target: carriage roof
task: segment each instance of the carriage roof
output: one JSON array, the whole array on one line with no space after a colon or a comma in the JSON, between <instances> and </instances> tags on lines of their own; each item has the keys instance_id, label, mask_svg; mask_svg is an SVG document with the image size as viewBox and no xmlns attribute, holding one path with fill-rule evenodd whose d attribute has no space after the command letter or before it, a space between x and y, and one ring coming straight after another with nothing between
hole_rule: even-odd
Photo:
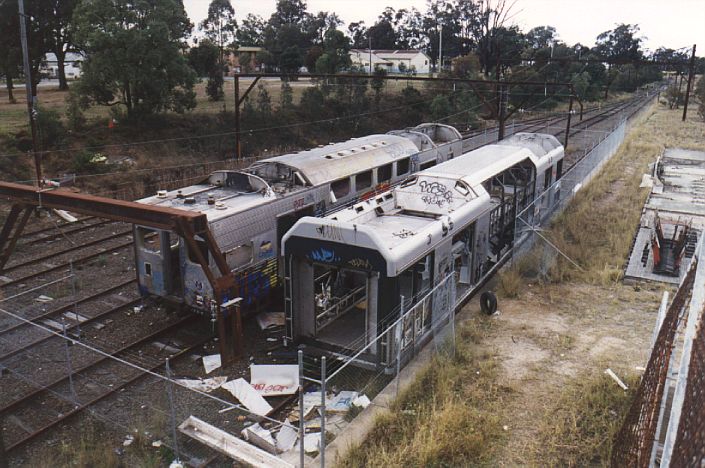
<instances>
[{"instance_id":1,"label":"carriage roof","mask_svg":"<svg viewBox=\"0 0 705 468\"><path fill-rule=\"evenodd\" d=\"M295 153L264 159L251 167L275 163L287 166L299 172L311 185L317 185L332 181L412 156L418 152L416 145L408 139L400 136L376 134L349 140Z\"/></svg>"}]
</instances>

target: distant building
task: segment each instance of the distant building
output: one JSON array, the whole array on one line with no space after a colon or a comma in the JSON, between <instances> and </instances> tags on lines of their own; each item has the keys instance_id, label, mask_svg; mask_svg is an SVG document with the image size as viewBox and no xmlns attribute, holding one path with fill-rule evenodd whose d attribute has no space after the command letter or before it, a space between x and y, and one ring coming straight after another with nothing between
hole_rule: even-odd
<instances>
[{"instance_id":1,"label":"distant building","mask_svg":"<svg viewBox=\"0 0 705 468\"><path fill-rule=\"evenodd\" d=\"M80 54L68 52L65 57L64 64L65 75L67 80L76 79L80 77L82 73L81 67L82 63L86 58ZM58 62L54 53L47 53L40 69L40 74L51 79L58 79Z\"/></svg>"},{"instance_id":2,"label":"distant building","mask_svg":"<svg viewBox=\"0 0 705 468\"><path fill-rule=\"evenodd\" d=\"M236 73L257 72L263 71L263 65L258 62L256 58L257 54L265 50L264 48L251 46L241 46L235 51L225 52L224 60L229 69L228 76L232 76ZM245 55L249 57L248 69L246 71L241 64L241 57Z\"/></svg>"},{"instance_id":3,"label":"distant building","mask_svg":"<svg viewBox=\"0 0 705 468\"><path fill-rule=\"evenodd\" d=\"M426 74L430 72L430 58L423 52L419 50L387 50L373 49L370 54L370 49L351 49L350 56L353 66L361 67L366 71L370 71L370 57L373 68L383 68L389 73L414 72L418 74Z\"/></svg>"}]
</instances>

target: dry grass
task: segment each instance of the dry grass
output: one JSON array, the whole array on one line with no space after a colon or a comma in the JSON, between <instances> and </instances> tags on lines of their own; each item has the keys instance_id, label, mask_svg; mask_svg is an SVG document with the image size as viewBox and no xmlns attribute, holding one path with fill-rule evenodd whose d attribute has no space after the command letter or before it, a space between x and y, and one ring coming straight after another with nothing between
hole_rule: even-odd
<instances>
[{"instance_id":1,"label":"dry grass","mask_svg":"<svg viewBox=\"0 0 705 468\"><path fill-rule=\"evenodd\" d=\"M704 125L694 115L683 125L679 113L654 106L644 114L611 162L578 195L547 233L583 268L581 272L560 259L549 269L546 260L557 256L539 242L534 250L497 276L496 284L501 294L500 315L492 318L482 317L474 303L463 314L473 313L460 334L457 360L438 360L421 373L412 388L400 397L389 414L380 419L366 439L348 455L341 466L590 466L607 464L613 436L628 407L632 393L623 391L602 372L611 366L632 389L639 378L630 370L643 364L662 288L651 286L636 288L619 283L647 191L638 187L642 174L667 145L705 150Z\"/></svg>"},{"instance_id":2,"label":"dry grass","mask_svg":"<svg viewBox=\"0 0 705 468\"><path fill-rule=\"evenodd\" d=\"M493 448L502 442L503 432L499 414L503 401L515 391L510 387L497 385L496 380L498 369L497 362L491 354L479 350L477 344L481 341L491 325L489 319L478 318L461 329L458 335L459 341L454 358L437 358L423 371L419 374L415 382L396 400L390 412L380 417L364 443L352 449L338 465L344 467L381 466L395 467L412 466L462 466L486 464L493 454Z\"/></svg>"},{"instance_id":3,"label":"dry grass","mask_svg":"<svg viewBox=\"0 0 705 468\"><path fill-rule=\"evenodd\" d=\"M553 404L546 409L546 414L551 416L538 421L538 437L529 447L531 465L557 467L609 466L609 459L614 435L619 428L628 410L639 378L633 373L622 378L630 389L626 392L606 375L597 371L584 372L564 385Z\"/></svg>"},{"instance_id":4,"label":"dry grass","mask_svg":"<svg viewBox=\"0 0 705 468\"><path fill-rule=\"evenodd\" d=\"M117 468L122 466L122 462L114 450L115 446L110 440L100 436L93 426L89 425L83 428L81 436L76 440L62 442L59 447L49 447L35 454L29 461L29 466L44 467L59 467L92 468L96 467L109 468Z\"/></svg>"},{"instance_id":5,"label":"dry grass","mask_svg":"<svg viewBox=\"0 0 705 468\"><path fill-rule=\"evenodd\" d=\"M639 221L642 207L649 192L648 188L640 188L641 174L649 172L648 166L667 147L680 147L705 150L702 123L692 118L683 124L675 113L659 109L655 105L636 124L617 153L605 166L600 174L577 194L570 206L554 221L548 234L552 241L585 271L579 271L565 259L559 256L548 272L548 279L554 282L576 280L607 286L616 284L622 277L623 265L632 243L634 233Z\"/></svg>"}]
</instances>

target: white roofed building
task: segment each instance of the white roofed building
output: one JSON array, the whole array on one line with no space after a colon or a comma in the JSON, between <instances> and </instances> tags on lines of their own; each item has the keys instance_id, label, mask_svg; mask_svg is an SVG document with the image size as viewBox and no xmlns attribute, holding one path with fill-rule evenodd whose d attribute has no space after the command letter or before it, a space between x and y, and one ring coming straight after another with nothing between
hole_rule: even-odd
<instances>
[{"instance_id":1,"label":"white roofed building","mask_svg":"<svg viewBox=\"0 0 705 468\"><path fill-rule=\"evenodd\" d=\"M417 74L425 74L430 72L430 59L423 51L417 50L390 50L374 49L370 51L369 49L350 49L350 57L353 65L369 71L371 62L373 68L380 68L384 69L389 73L415 72Z\"/></svg>"}]
</instances>

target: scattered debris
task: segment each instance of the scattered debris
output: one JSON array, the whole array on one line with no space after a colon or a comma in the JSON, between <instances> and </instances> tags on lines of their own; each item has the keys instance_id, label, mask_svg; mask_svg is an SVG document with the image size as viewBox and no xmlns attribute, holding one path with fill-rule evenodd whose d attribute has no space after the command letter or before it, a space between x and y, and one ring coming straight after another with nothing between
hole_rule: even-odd
<instances>
[{"instance_id":1,"label":"scattered debris","mask_svg":"<svg viewBox=\"0 0 705 468\"><path fill-rule=\"evenodd\" d=\"M260 424L257 423L242 430L241 432L245 440L273 454L278 454L277 450L276 443L270 431L261 427Z\"/></svg>"},{"instance_id":2,"label":"scattered debris","mask_svg":"<svg viewBox=\"0 0 705 468\"><path fill-rule=\"evenodd\" d=\"M308 420L313 417L314 411L317 407L321 405L321 392L310 392L304 394L304 420ZM300 421L299 412L299 408L298 403L293 410L289 415L290 420L295 421ZM326 402L326 407L331 402L327 399Z\"/></svg>"},{"instance_id":3,"label":"scattered debris","mask_svg":"<svg viewBox=\"0 0 705 468\"><path fill-rule=\"evenodd\" d=\"M350 408L353 402L358 396L358 392L350 391L342 391L331 400L330 405L326 403L326 412L335 413L342 413L347 412Z\"/></svg>"},{"instance_id":4,"label":"scattered debris","mask_svg":"<svg viewBox=\"0 0 705 468\"><path fill-rule=\"evenodd\" d=\"M605 373L611 377L624 391L628 390L628 389L627 385L609 368L605 370Z\"/></svg>"},{"instance_id":5,"label":"scattered debris","mask_svg":"<svg viewBox=\"0 0 705 468\"><path fill-rule=\"evenodd\" d=\"M142 311L144 307L143 305L139 305L141 306L137 306L133 307L133 311L134 313L138 313Z\"/></svg>"},{"instance_id":6,"label":"scattered debris","mask_svg":"<svg viewBox=\"0 0 705 468\"><path fill-rule=\"evenodd\" d=\"M296 428L289 423L291 422L287 419L281 428L279 432L276 437L276 445L277 449L281 452L286 452L292 449L295 445L298 438L298 432Z\"/></svg>"},{"instance_id":7,"label":"scattered debris","mask_svg":"<svg viewBox=\"0 0 705 468\"><path fill-rule=\"evenodd\" d=\"M63 317L81 323L85 322L88 318L77 313L73 312L67 312L63 314Z\"/></svg>"},{"instance_id":8,"label":"scattered debris","mask_svg":"<svg viewBox=\"0 0 705 468\"><path fill-rule=\"evenodd\" d=\"M69 223L73 223L77 221L77 218L73 216L69 213L67 211L56 209L51 210L58 216L65 221ZM60 183L58 183L57 186L60 186Z\"/></svg>"},{"instance_id":9,"label":"scattered debris","mask_svg":"<svg viewBox=\"0 0 705 468\"><path fill-rule=\"evenodd\" d=\"M62 331L64 327L64 325L51 319L45 319L41 322L45 325L58 331Z\"/></svg>"},{"instance_id":10,"label":"scattered debris","mask_svg":"<svg viewBox=\"0 0 705 468\"><path fill-rule=\"evenodd\" d=\"M171 354L175 354L182 350L181 349L173 346L156 341L151 344L156 347L161 351L165 351ZM200 358L197 355L196 359Z\"/></svg>"},{"instance_id":11,"label":"scattered debris","mask_svg":"<svg viewBox=\"0 0 705 468\"><path fill-rule=\"evenodd\" d=\"M202 359L206 375L210 373L217 368L221 367L221 359L219 354L214 355L210 355L204 356Z\"/></svg>"},{"instance_id":12,"label":"scattered debris","mask_svg":"<svg viewBox=\"0 0 705 468\"><path fill-rule=\"evenodd\" d=\"M205 393L209 393L214 390L221 387L227 380L227 376L220 377L216 377L205 379L198 379L194 380L190 379L175 379L176 382L190 389L197 390Z\"/></svg>"},{"instance_id":13,"label":"scattered debris","mask_svg":"<svg viewBox=\"0 0 705 468\"><path fill-rule=\"evenodd\" d=\"M293 468L293 465L228 433L205 422L193 416L191 416L179 426L179 430L183 433L195 439L247 466L266 468Z\"/></svg>"},{"instance_id":14,"label":"scattered debris","mask_svg":"<svg viewBox=\"0 0 705 468\"><path fill-rule=\"evenodd\" d=\"M260 395L265 396L291 395L297 392L299 384L299 374L298 365L250 365L250 383Z\"/></svg>"},{"instance_id":15,"label":"scattered debris","mask_svg":"<svg viewBox=\"0 0 705 468\"><path fill-rule=\"evenodd\" d=\"M130 435L127 435L126 438L123 443L123 446L126 447L130 446L134 441L134 436Z\"/></svg>"},{"instance_id":16,"label":"scattered debris","mask_svg":"<svg viewBox=\"0 0 705 468\"><path fill-rule=\"evenodd\" d=\"M269 413L273 408L248 382L241 378L227 382L220 387L228 391L250 411L258 415L263 416Z\"/></svg>"},{"instance_id":17,"label":"scattered debris","mask_svg":"<svg viewBox=\"0 0 705 468\"><path fill-rule=\"evenodd\" d=\"M257 315L257 321L261 329L264 330L274 327L283 327L285 324L285 317L284 312L265 312Z\"/></svg>"},{"instance_id":18,"label":"scattered debris","mask_svg":"<svg viewBox=\"0 0 705 468\"><path fill-rule=\"evenodd\" d=\"M45 295L39 295L35 300L36 302L45 303L50 302L54 300L53 298Z\"/></svg>"},{"instance_id":19,"label":"scattered debris","mask_svg":"<svg viewBox=\"0 0 705 468\"><path fill-rule=\"evenodd\" d=\"M156 440L158 441L153 441L151 445L156 448L160 448L163 444L161 440Z\"/></svg>"},{"instance_id":20,"label":"scattered debris","mask_svg":"<svg viewBox=\"0 0 705 468\"><path fill-rule=\"evenodd\" d=\"M368 407L371 403L369 399L366 395L362 394L357 397L352 401L352 405L355 406L363 408L363 409Z\"/></svg>"},{"instance_id":21,"label":"scattered debris","mask_svg":"<svg viewBox=\"0 0 705 468\"><path fill-rule=\"evenodd\" d=\"M642 188L649 188L653 187L654 184L652 176L649 174L644 174L643 173L641 182L639 187Z\"/></svg>"},{"instance_id":22,"label":"scattered debris","mask_svg":"<svg viewBox=\"0 0 705 468\"><path fill-rule=\"evenodd\" d=\"M307 453L314 453L319 451L320 445L321 433L312 433L304 435L304 451Z\"/></svg>"}]
</instances>

